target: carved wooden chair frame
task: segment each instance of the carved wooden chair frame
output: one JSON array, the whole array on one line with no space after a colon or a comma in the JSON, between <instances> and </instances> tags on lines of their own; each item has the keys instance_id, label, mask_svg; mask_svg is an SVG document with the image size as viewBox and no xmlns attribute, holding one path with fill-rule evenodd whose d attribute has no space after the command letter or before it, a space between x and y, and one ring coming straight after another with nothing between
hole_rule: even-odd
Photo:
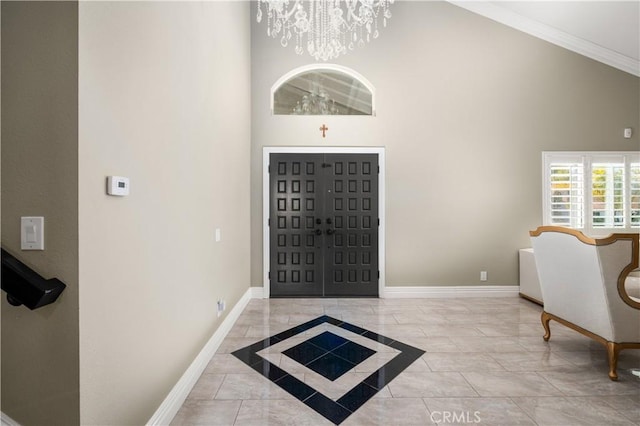
<instances>
[{"instance_id":1,"label":"carved wooden chair frame","mask_svg":"<svg viewBox=\"0 0 640 426\"><path fill-rule=\"evenodd\" d=\"M573 235L581 241L586 244L598 246L608 245L620 240L631 240L632 244L632 260L621 272L617 280L617 287L618 293L623 301L632 308L640 310L640 303L629 296L626 291L625 286L625 281L630 272L639 267L639 234L612 234L605 238L592 238L585 236L582 232L572 229L555 226L541 226L534 231L530 231L530 236L534 237L539 235L543 232L556 232ZM548 342L551 334L549 324L550 320L554 320L604 345L607 351L607 355L609 367L609 378L614 381L618 379L617 370L618 357L621 350L626 349L640 349L640 342L612 342L581 327L568 321L542 310L541 321L545 331L544 340Z\"/></svg>"}]
</instances>

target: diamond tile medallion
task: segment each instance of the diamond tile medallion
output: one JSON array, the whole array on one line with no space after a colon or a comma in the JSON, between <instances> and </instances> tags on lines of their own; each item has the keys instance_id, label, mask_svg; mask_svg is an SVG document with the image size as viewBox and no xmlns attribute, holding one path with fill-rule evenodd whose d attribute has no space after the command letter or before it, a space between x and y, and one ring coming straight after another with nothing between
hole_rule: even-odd
<instances>
[{"instance_id":1,"label":"diamond tile medallion","mask_svg":"<svg viewBox=\"0 0 640 426\"><path fill-rule=\"evenodd\" d=\"M425 351L343 321L324 315L235 351L232 354L256 371L335 424L340 424L415 361L423 355ZM324 324L330 324L338 330L347 330L351 334L370 339L373 343L385 345L395 350L397 355L337 399L331 399L257 353L263 351L294 337L299 341L300 336L312 329ZM327 379L334 382L366 360L375 356L376 351L330 331L325 331L283 351L282 354Z\"/></svg>"}]
</instances>

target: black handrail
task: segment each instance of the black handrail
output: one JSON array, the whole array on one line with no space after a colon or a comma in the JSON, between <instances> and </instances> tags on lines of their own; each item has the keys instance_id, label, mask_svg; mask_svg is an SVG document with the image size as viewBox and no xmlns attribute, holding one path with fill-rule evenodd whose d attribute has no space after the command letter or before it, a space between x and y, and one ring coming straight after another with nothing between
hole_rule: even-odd
<instances>
[{"instance_id":1,"label":"black handrail","mask_svg":"<svg viewBox=\"0 0 640 426\"><path fill-rule=\"evenodd\" d=\"M45 279L36 272L1 248L2 267L1 274L1 287L7 294L7 300L11 305L18 306L23 304L31 310L53 303L67 286L57 278Z\"/></svg>"}]
</instances>

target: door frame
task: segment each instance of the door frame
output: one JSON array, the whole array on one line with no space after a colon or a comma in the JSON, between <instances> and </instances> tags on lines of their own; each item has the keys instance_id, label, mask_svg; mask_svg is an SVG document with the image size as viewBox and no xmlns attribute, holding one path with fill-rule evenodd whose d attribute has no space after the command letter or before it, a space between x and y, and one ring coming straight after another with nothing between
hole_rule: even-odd
<instances>
[{"instance_id":1,"label":"door frame","mask_svg":"<svg viewBox=\"0 0 640 426\"><path fill-rule=\"evenodd\" d=\"M378 281L378 297L383 299L385 286L385 247L386 243L385 232L386 219L385 214L385 147L327 147L319 146L317 147L263 147L263 172L262 176L263 190L263 216L262 220L263 232L263 298L270 298L270 282L269 278L270 256L270 236L268 220L269 216L270 195L269 176L268 168L270 153L328 154L378 154L378 163L380 170L378 177L378 209L380 224L378 231L378 262L380 273L380 277Z\"/></svg>"}]
</instances>

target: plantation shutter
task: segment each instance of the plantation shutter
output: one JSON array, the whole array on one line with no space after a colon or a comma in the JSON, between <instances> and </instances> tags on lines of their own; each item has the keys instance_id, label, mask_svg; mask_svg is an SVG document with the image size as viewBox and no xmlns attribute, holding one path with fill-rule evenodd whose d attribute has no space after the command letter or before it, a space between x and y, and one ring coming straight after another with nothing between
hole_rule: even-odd
<instances>
[{"instance_id":1,"label":"plantation shutter","mask_svg":"<svg viewBox=\"0 0 640 426\"><path fill-rule=\"evenodd\" d=\"M622 232L640 229L640 153L634 152L544 152L543 157L544 176L543 197L543 224L548 225L563 226L582 230L587 234L605 235L612 232Z\"/></svg>"},{"instance_id":2,"label":"plantation shutter","mask_svg":"<svg viewBox=\"0 0 640 426\"><path fill-rule=\"evenodd\" d=\"M625 218L624 211L625 201L624 186L625 168L623 162L593 162L591 168L591 192L592 196L591 209L591 226L594 228L625 228Z\"/></svg>"},{"instance_id":3,"label":"plantation shutter","mask_svg":"<svg viewBox=\"0 0 640 426\"><path fill-rule=\"evenodd\" d=\"M629 206L630 212L630 224L632 228L640 228L640 163L631 163L629 176L630 188L630 198Z\"/></svg>"},{"instance_id":4,"label":"plantation shutter","mask_svg":"<svg viewBox=\"0 0 640 426\"><path fill-rule=\"evenodd\" d=\"M552 225L563 226L580 229L584 227L584 167L582 159L560 158L551 162L548 166L549 177L547 182L548 188L548 224Z\"/></svg>"}]
</instances>

